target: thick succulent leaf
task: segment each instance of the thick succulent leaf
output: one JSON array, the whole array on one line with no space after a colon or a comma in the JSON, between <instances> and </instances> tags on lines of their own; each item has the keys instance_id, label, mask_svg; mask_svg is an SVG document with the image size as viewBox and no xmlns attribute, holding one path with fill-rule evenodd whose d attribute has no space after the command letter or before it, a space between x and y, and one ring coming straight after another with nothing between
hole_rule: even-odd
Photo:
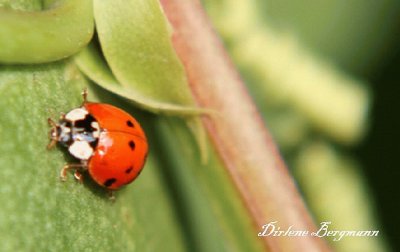
<instances>
[{"instance_id":1,"label":"thick succulent leaf","mask_svg":"<svg viewBox=\"0 0 400 252\"><path fill-rule=\"evenodd\" d=\"M3 8L0 4L0 62L5 63L38 63L54 61L67 57L77 52L81 49L89 42L92 37L94 29L92 0L67 0L47 10L39 11L33 1L29 4L12 5L9 7L25 9L29 5L30 9L36 9L36 11L30 11L14 10ZM3 5L9 5L6 1Z\"/></svg>"},{"instance_id":2,"label":"thick succulent leaf","mask_svg":"<svg viewBox=\"0 0 400 252\"><path fill-rule=\"evenodd\" d=\"M143 173L133 184L118 192L116 202L112 203L108 198L107 193L96 185L86 176L83 185L75 182L71 174L64 184L59 179L59 172L64 163L70 161L59 148L50 151L46 150L48 139L47 117L57 118L60 112L65 112L81 103L80 93L83 87L88 85L74 66L63 62L54 64L23 67L0 67L0 177L4 179L0 186L0 200L2 204L0 211L0 251L180 251L185 250L184 234L168 187L160 173L162 166L151 152ZM94 99L92 91L89 99Z\"/></svg>"}]
</instances>

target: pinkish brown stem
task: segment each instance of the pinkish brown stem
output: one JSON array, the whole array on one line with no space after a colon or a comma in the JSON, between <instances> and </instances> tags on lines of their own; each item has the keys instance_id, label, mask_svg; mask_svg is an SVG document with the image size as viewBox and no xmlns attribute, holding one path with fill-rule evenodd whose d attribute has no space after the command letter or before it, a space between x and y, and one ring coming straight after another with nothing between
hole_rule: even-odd
<instances>
[{"instance_id":1,"label":"pinkish brown stem","mask_svg":"<svg viewBox=\"0 0 400 252\"><path fill-rule=\"evenodd\" d=\"M263 224L275 221L284 231L292 225L294 230L303 230L316 231L316 228L276 147L243 83L228 57L220 41L213 30L211 24L198 0L160 0L165 13L173 28L173 44L177 53L184 65L192 90L199 105L219 111L221 116L210 118L205 118L204 122L211 138L252 217L256 226L255 235L260 231ZM330 251L324 239L309 236L303 237L278 237L266 236L262 238L269 251Z\"/></svg>"}]
</instances>

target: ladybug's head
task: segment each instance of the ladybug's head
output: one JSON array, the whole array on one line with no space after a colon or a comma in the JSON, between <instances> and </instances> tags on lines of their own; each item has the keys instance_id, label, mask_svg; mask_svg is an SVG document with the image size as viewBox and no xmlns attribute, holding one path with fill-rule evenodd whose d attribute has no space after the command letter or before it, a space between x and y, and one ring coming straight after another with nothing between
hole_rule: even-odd
<instances>
[{"instance_id":1,"label":"ladybug's head","mask_svg":"<svg viewBox=\"0 0 400 252\"><path fill-rule=\"evenodd\" d=\"M69 146L70 145L72 141L71 130L71 123L67 121L63 120L62 120L58 123L56 123L52 120L49 117L48 121L51 126L51 128L49 134L50 142L47 147L48 148L50 149L52 147L58 142L65 146Z\"/></svg>"}]
</instances>

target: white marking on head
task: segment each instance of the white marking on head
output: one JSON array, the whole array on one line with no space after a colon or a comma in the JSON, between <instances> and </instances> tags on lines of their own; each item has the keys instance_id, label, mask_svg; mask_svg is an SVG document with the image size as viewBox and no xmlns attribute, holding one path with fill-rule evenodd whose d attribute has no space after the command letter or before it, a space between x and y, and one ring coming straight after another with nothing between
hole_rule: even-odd
<instances>
[{"instance_id":1,"label":"white marking on head","mask_svg":"<svg viewBox=\"0 0 400 252\"><path fill-rule=\"evenodd\" d=\"M66 143L69 142L71 137L70 138L71 129L70 127L66 127L64 123L62 124L60 124L59 127L60 131L58 132L54 132L54 136L53 137L57 136L58 133L58 141Z\"/></svg>"},{"instance_id":2,"label":"white marking on head","mask_svg":"<svg viewBox=\"0 0 400 252\"><path fill-rule=\"evenodd\" d=\"M92 133L94 138L99 138L100 132L100 128L98 122L94 121L91 123L91 127L95 129L94 130Z\"/></svg>"},{"instance_id":3,"label":"white marking on head","mask_svg":"<svg viewBox=\"0 0 400 252\"><path fill-rule=\"evenodd\" d=\"M93 153L93 149L89 144L88 142L84 141L74 141L69 147L69 152L75 157L82 160L87 160L91 157Z\"/></svg>"},{"instance_id":4,"label":"white marking on head","mask_svg":"<svg viewBox=\"0 0 400 252\"><path fill-rule=\"evenodd\" d=\"M62 124L63 125L60 125L61 130L62 134L67 134L71 132L71 128L70 127L66 127L66 126Z\"/></svg>"},{"instance_id":5,"label":"white marking on head","mask_svg":"<svg viewBox=\"0 0 400 252\"><path fill-rule=\"evenodd\" d=\"M85 109L83 108L77 108L72 110L65 115L65 119L69 120L70 121L76 121L84 119L88 113L89 112Z\"/></svg>"}]
</instances>

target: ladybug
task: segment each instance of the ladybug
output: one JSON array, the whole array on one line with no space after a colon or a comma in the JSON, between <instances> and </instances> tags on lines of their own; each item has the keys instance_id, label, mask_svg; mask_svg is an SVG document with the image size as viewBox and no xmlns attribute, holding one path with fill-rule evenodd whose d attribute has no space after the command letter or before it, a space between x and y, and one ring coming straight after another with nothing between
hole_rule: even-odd
<instances>
[{"instance_id":1,"label":"ladybug","mask_svg":"<svg viewBox=\"0 0 400 252\"><path fill-rule=\"evenodd\" d=\"M51 127L48 149L52 148L58 143L68 148L68 152L79 161L79 163L67 164L62 169L60 175L62 181L66 180L68 170L75 170L75 178L82 182L82 176L81 171L87 171L94 181L101 186L107 188L111 192L135 180L142 170L148 153L148 144L145 134L140 125L133 117L126 112L114 106L108 104L87 102L87 90L85 89L82 94L83 98L83 103L80 107L73 109L66 114L62 114L58 123L49 118L48 121Z\"/></svg>"}]
</instances>

